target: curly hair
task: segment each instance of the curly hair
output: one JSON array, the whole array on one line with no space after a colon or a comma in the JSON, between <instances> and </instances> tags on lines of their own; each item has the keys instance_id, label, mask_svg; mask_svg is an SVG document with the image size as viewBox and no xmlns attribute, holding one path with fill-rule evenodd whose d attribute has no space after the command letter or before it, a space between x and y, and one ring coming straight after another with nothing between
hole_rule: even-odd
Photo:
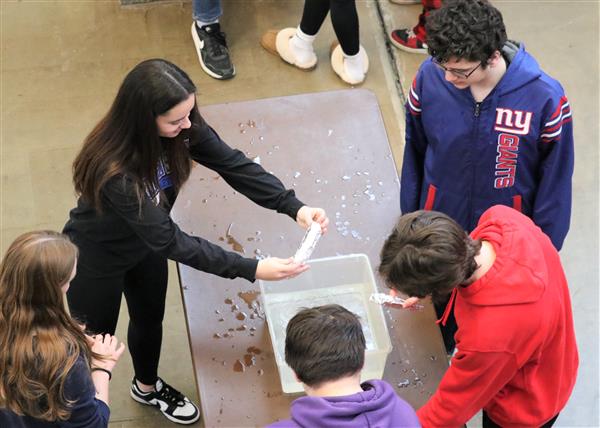
<instances>
[{"instance_id":1,"label":"curly hair","mask_svg":"<svg viewBox=\"0 0 600 428\"><path fill-rule=\"evenodd\" d=\"M445 214L433 211L417 211L402 216L382 248L380 256L381 262L378 271L388 286L409 296L422 298L431 295L433 302L440 301L450 293L453 288L471 277L477 267L474 257L480 252L481 241L471 239L457 223Z\"/></svg>"},{"instance_id":2,"label":"curly hair","mask_svg":"<svg viewBox=\"0 0 600 428\"><path fill-rule=\"evenodd\" d=\"M429 53L438 62L443 63L453 58L480 62L484 69L488 60L496 51L500 51L507 40L506 30L501 13L486 0L449 0L444 2L441 8L431 13L426 22L426 41Z\"/></svg>"}]
</instances>

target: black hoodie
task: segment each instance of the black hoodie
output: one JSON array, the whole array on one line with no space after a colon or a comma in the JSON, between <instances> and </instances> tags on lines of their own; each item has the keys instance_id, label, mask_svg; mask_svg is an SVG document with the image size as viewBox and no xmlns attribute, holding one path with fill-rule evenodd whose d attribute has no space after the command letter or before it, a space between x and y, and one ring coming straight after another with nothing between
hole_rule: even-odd
<instances>
[{"instance_id":1,"label":"black hoodie","mask_svg":"<svg viewBox=\"0 0 600 428\"><path fill-rule=\"evenodd\" d=\"M250 281L255 281L257 260L245 258L199 237L191 236L180 230L170 217L169 212L176 196L171 188L164 188L162 194L168 197L159 205L151 194L144 197L140 205L136 195L134 179L125 175L119 175L110 179L101 191L103 210L101 214L80 198L63 230L80 249L82 253L93 253L93 257L86 257L87 263L91 262L95 266L86 266L101 276L107 273L125 272L142 260L151 250L165 257L203 271L227 278L242 277ZM293 190L286 190L280 180L246 157L243 153L228 146L205 122L188 146L190 155L193 160L215 171L235 189L259 205L289 215L294 220L303 203L296 198ZM160 176L161 187L170 185L168 177Z\"/></svg>"}]
</instances>

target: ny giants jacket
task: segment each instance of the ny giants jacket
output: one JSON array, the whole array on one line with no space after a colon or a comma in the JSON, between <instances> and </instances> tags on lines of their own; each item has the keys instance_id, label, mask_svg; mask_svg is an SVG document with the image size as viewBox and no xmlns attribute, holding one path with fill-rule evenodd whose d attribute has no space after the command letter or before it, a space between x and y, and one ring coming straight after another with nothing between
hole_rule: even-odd
<instances>
[{"instance_id":1,"label":"ny giants jacket","mask_svg":"<svg viewBox=\"0 0 600 428\"><path fill-rule=\"evenodd\" d=\"M570 105L560 84L542 71L534 58L525 51L523 46L508 41L502 53L508 64L506 74L482 103L476 103L469 89L460 90L444 79L444 72L435 65L430 58L422 64L412 85L406 106L406 141L401 179L401 211L405 213L421 209L430 209L443 212L455 220L466 230L472 231L483 211L494 205L500 204L513 207L529 217L548 235L557 249L561 248L569 227L571 207L571 183L574 161L573 136Z\"/></svg>"}]
</instances>

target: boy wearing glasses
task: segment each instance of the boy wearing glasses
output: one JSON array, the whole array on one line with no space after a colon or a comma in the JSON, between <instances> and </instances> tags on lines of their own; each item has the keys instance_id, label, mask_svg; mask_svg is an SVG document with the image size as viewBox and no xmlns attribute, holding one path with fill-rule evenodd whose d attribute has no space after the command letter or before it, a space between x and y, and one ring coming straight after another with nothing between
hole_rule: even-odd
<instances>
[{"instance_id":1,"label":"boy wearing glasses","mask_svg":"<svg viewBox=\"0 0 600 428\"><path fill-rule=\"evenodd\" d=\"M522 44L508 40L501 13L485 0L449 0L439 10L432 12L427 22L427 46L431 57L422 64L413 82L406 105L406 141L401 178L401 211L407 213L420 209L440 211L448 215L467 231L473 230L483 212L496 203L512 207L531 218L551 240L556 249L560 249L569 228L571 205L571 182L574 158L571 113L568 101L560 84L542 71L533 57L526 52ZM447 330L443 330L447 351L452 350L455 327L450 319ZM445 305L436 305L436 310L440 316Z\"/></svg>"}]
</instances>

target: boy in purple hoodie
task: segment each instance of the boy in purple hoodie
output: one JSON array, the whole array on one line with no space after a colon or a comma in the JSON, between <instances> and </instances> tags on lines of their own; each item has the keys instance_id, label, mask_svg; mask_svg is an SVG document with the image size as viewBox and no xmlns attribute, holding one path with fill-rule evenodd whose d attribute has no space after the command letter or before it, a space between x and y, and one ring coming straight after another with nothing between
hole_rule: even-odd
<instances>
[{"instance_id":1,"label":"boy in purple hoodie","mask_svg":"<svg viewBox=\"0 0 600 428\"><path fill-rule=\"evenodd\" d=\"M297 427L317 428L322 427L349 428L354 427L420 427L419 420L410 405L398 397L391 386L383 380L372 380L360 383L360 376L364 361L366 345L361 325L356 315L339 305L332 304L300 310L287 324L285 355L286 361L304 387L307 396L296 399L291 405L291 419L268 425L272 428Z\"/></svg>"}]
</instances>

